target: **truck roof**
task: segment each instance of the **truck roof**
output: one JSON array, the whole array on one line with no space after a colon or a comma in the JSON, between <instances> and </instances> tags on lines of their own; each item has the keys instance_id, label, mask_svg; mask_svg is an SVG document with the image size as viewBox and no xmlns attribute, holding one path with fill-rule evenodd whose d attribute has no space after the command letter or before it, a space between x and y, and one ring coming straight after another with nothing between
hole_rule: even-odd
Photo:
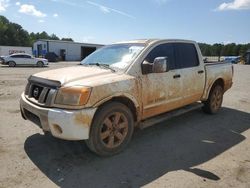
<instances>
[{"instance_id":1,"label":"truck roof","mask_svg":"<svg viewBox=\"0 0 250 188\"><path fill-rule=\"evenodd\" d=\"M16 55L27 55L32 56L30 54L26 53L12 53L14 54L10 54L9 56Z\"/></svg>"},{"instance_id":2,"label":"truck roof","mask_svg":"<svg viewBox=\"0 0 250 188\"><path fill-rule=\"evenodd\" d=\"M161 42L165 41L166 42L177 42L192 43L196 43L196 42L191 40L177 39L134 39L136 40L127 41L123 41L115 43L116 44L131 43L136 43L147 44Z\"/></svg>"}]
</instances>

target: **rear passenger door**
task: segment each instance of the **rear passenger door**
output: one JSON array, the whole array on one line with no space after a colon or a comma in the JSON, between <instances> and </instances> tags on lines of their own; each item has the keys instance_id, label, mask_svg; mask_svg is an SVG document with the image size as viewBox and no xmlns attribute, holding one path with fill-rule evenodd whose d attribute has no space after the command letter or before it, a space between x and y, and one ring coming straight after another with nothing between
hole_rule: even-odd
<instances>
[{"instance_id":1,"label":"rear passenger door","mask_svg":"<svg viewBox=\"0 0 250 188\"><path fill-rule=\"evenodd\" d=\"M34 63L34 59L29 55L23 55L23 64L28 65L33 65Z\"/></svg>"},{"instance_id":2,"label":"rear passenger door","mask_svg":"<svg viewBox=\"0 0 250 188\"><path fill-rule=\"evenodd\" d=\"M184 105L190 104L192 103L200 100L204 90L205 82L205 74L204 65L199 63L199 58L195 45L192 43L175 43L174 46L175 52L175 56L176 68L181 71L180 72L180 78L182 81L182 98L183 96L182 103Z\"/></svg>"}]
</instances>

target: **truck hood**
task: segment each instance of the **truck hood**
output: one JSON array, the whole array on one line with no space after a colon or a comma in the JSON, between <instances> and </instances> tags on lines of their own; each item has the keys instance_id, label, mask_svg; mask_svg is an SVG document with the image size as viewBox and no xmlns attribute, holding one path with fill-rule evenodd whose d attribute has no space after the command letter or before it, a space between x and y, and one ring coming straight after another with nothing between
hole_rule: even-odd
<instances>
[{"instance_id":1,"label":"truck hood","mask_svg":"<svg viewBox=\"0 0 250 188\"><path fill-rule=\"evenodd\" d=\"M92 86L102 82L107 82L107 78L110 82L110 79L113 80L117 77L119 77L122 75L119 73L114 73L107 69L103 69L99 67L93 66L89 67L83 66L73 66L75 67L70 67L51 70L38 73L35 74L30 77L29 80L41 83L43 83L47 85L53 85L58 87L62 86L79 85Z\"/></svg>"}]
</instances>

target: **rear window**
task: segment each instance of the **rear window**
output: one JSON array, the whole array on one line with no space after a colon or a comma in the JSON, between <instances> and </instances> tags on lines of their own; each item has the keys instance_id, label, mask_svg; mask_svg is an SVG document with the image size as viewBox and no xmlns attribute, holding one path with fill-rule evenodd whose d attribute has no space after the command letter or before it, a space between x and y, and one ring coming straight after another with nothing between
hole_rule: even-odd
<instances>
[{"instance_id":1,"label":"rear window","mask_svg":"<svg viewBox=\"0 0 250 188\"><path fill-rule=\"evenodd\" d=\"M31 58L31 56L27 55L23 55L23 58Z\"/></svg>"},{"instance_id":2,"label":"rear window","mask_svg":"<svg viewBox=\"0 0 250 188\"><path fill-rule=\"evenodd\" d=\"M175 43L174 45L175 51L176 63L176 67L177 69L184 68L194 67L199 65L199 63L197 51L194 44L184 43Z\"/></svg>"},{"instance_id":3,"label":"rear window","mask_svg":"<svg viewBox=\"0 0 250 188\"><path fill-rule=\"evenodd\" d=\"M23 58L23 55L13 55L10 57L15 58Z\"/></svg>"}]
</instances>

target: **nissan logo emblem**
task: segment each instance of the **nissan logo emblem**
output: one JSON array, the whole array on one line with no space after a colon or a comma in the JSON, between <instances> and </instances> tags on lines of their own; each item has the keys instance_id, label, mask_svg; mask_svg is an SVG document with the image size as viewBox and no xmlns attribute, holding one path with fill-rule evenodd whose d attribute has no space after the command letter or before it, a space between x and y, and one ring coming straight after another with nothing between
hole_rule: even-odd
<instances>
[{"instance_id":1,"label":"nissan logo emblem","mask_svg":"<svg viewBox=\"0 0 250 188\"><path fill-rule=\"evenodd\" d=\"M36 99L38 97L39 93L39 88L37 86L33 91L33 95Z\"/></svg>"}]
</instances>

